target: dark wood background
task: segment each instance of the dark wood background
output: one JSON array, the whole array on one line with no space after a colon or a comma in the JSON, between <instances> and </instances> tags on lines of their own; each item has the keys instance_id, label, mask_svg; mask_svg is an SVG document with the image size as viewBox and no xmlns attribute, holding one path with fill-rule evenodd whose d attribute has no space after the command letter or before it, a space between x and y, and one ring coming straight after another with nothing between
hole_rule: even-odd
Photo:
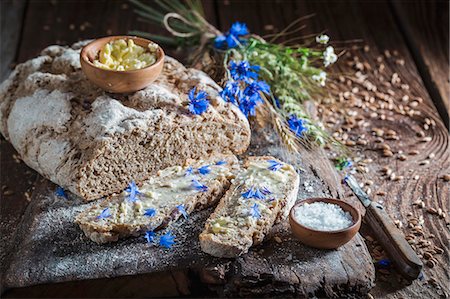
<instances>
[{"instance_id":1,"label":"dark wood background","mask_svg":"<svg viewBox=\"0 0 450 299\"><path fill-rule=\"evenodd\" d=\"M360 40L359 45L366 44L372 49L366 56L367 61L375 61L377 56L385 50L398 51L404 59L406 67L398 72L402 77L423 99L426 113L447 126L437 126L432 133L439 140L429 148L437 153L435 162L430 165L424 178L419 181L422 187L406 185L402 186L392 182L381 182L377 185L390 193L384 202L388 210L395 219L405 220L408 213L419 213L412 210L411 202L421 197L429 204L448 208L448 185L444 186L440 177L445 173L449 173L448 137L449 93L449 1L352 1L254 1L204 0L208 20L219 29L226 30L232 22L239 20L247 23L252 32L262 35L280 30L299 17L314 13L315 17L305 20L306 27L300 34L326 32L337 42ZM108 35L125 34L130 30L140 30L155 33L164 33L160 28L138 21L131 4L127 1L105 0L90 1L84 0L1 0L1 60L0 79L4 80L13 66L37 55L45 47L52 44L70 44L79 40ZM174 276L159 277L151 275L127 280L104 280L32 287L7 291L6 297L72 297L85 296L89 297L108 296L103 290L114 284L119 296L133 296L135 288L145 284L149 294L160 295L165 293L151 292L162 285L176 285ZM445 255L439 259L440 265L426 271L427 278L422 281L417 281L408 287L396 285L388 281L377 280L377 287L371 292L377 297L410 298L438 297L448 290L448 226L431 218L425 218L426 233L437 235L436 243L445 249ZM1 185L8 189L9 193L2 192L2 217L8 214L8 210L22 211L26 208L28 195L41 177L24 165L15 162L15 151L2 139L1 146ZM380 165L396 163L394 159L380 158ZM438 281L437 287L427 281L429 276ZM182 58L184 53L173 50L169 53ZM408 132L400 127L399 133L409 137ZM174 292L168 295L184 294L174 287ZM344 43L339 46L351 47L351 43ZM399 127L394 123L392 127Z\"/></svg>"}]
</instances>

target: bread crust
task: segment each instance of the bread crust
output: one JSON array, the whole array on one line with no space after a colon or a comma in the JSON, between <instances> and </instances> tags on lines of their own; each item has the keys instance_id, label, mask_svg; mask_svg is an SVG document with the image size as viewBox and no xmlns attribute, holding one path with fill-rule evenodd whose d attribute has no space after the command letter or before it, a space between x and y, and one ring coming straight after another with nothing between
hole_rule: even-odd
<instances>
[{"instance_id":1,"label":"bread crust","mask_svg":"<svg viewBox=\"0 0 450 299\"><path fill-rule=\"evenodd\" d=\"M0 130L4 137L11 142L26 164L50 180L86 200L91 200L119 192L132 180L140 183L160 169L170 166L182 164L186 159L196 159L216 153L240 154L246 150L250 142L250 128L246 118L235 105L225 102L219 95L220 87L204 73L198 70L186 68L173 58L166 57L164 68L160 76L151 86L131 94L112 94L104 92L87 80L80 68L79 53L83 43L78 43L71 47L51 46L43 50L40 56L17 66L8 79L0 85ZM189 112L187 93L194 87L207 92L210 103L208 110L199 116Z\"/></svg>"}]
</instances>

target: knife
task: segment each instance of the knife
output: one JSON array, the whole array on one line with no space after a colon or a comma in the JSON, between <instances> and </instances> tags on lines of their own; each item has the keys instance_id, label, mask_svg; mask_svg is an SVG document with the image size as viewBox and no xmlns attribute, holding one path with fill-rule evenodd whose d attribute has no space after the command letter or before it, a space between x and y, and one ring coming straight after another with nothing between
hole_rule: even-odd
<instances>
[{"instance_id":1,"label":"knife","mask_svg":"<svg viewBox=\"0 0 450 299\"><path fill-rule=\"evenodd\" d=\"M391 261L400 274L409 280L414 280L418 278L421 273L423 267L423 263L406 240L402 232L398 229L389 216L382 205L372 201L366 193L362 189L354 177L348 174L344 179L344 181L350 188L366 209L366 213L364 217L365 221L373 231L378 241L386 251Z\"/></svg>"}]
</instances>

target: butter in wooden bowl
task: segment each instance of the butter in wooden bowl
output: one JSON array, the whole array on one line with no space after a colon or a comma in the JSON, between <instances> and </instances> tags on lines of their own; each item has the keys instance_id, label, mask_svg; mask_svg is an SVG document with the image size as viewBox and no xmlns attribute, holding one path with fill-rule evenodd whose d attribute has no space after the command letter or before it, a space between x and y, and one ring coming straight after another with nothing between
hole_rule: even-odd
<instances>
[{"instance_id":1,"label":"butter in wooden bowl","mask_svg":"<svg viewBox=\"0 0 450 299\"><path fill-rule=\"evenodd\" d=\"M90 81L96 85L109 92L118 93L130 93L144 88L154 82L161 72L163 67L165 54L161 47L149 40L142 38L130 36L112 36L94 40L83 48L80 54L80 61L83 72Z\"/></svg>"},{"instance_id":2,"label":"butter in wooden bowl","mask_svg":"<svg viewBox=\"0 0 450 299\"><path fill-rule=\"evenodd\" d=\"M97 59L93 61L94 65L103 69L120 71L135 70L144 68L154 64L157 60L157 56L156 52L159 46L151 41L146 48L138 45L134 43L133 39L118 39L106 43L100 51Z\"/></svg>"}]
</instances>

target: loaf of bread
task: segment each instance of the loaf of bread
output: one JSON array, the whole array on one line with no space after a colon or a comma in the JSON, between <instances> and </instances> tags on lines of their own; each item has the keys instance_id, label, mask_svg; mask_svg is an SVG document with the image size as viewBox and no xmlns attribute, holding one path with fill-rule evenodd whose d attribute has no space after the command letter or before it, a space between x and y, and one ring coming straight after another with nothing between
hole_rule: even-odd
<instances>
[{"instance_id":1,"label":"loaf of bread","mask_svg":"<svg viewBox=\"0 0 450 299\"><path fill-rule=\"evenodd\" d=\"M160 169L175 165L181 165L188 159L197 159L215 153L239 154L246 150L250 141L250 128L246 118L235 105L225 102L218 94L220 87L204 73L198 70L186 68L174 59L167 57L161 74L153 84L143 90L130 94L112 94L104 92L87 80L80 67L79 56L82 42L71 47L51 46L43 50L40 56L17 66L8 79L0 85L0 130L4 137L11 142L26 164L55 183L87 200L91 200L123 190L131 180L141 182ZM210 104L206 112L194 116L188 109L188 93L193 88L207 92Z\"/></svg>"},{"instance_id":2,"label":"loaf of bread","mask_svg":"<svg viewBox=\"0 0 450 299\"><path fill-rule=\"evenodd\" d=\"M245 164L245 169L241 170L224 196L220 201L214 212L206 222L204 231L199 236L201 248L204 252L217 257L236 257L247 252L251 246L261 243L267 233L277 220L285 219L296 200L299 186L299 177L293 167L271 157L249 157Z\"/></svg>"},{"instance_id":3,"label":"loaf of bread","mask_svg":"<svg viewBox=\"0 0 450 299\"><path fill-rule=\"evenodd\" d=\"M156 175L149 178L137 190L133 186L120 194L109 198L95 204L79 214L75 220L88 238L97 243L103 243L116 241L120 238L140 235L149 230L159 230L165 227L172 221L176 220L182 215L186 217L194 210L202 209L216 203L229 187L230 181L235 175L239 168L237 157L230 155L216 155L207 159L195 161L189 161L183 166L172 166L160 171Z\"/></svg>"}]
</instances>

